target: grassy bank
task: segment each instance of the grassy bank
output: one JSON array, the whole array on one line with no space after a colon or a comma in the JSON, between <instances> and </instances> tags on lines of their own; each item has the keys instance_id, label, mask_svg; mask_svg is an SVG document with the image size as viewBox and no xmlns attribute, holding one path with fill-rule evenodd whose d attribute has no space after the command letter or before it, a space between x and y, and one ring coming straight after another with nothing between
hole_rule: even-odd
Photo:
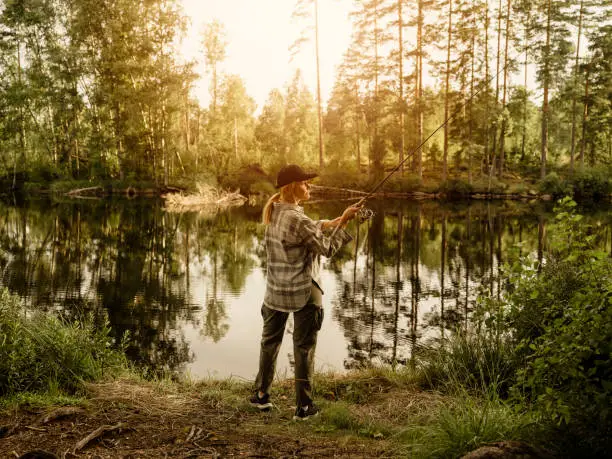
<instances>
[{"instance_id":1,"label":"grassy bank","mask_svg":"<svg viewBox=\"0 0 612 459\"><path fill-rule=\"evenodd\" d=\"M469 390L460 384L452 387L435 383L426 364L417 368L361 370L346 375L316 374L315 395L324 413L306 425L293 423L293 382L279 381L273 394L275 406L269 413L259 413L247 403L253 383L234 380L187 381L145 380L130 368L119 346L111 340L103 319L88 316L73 324L52 315L27 311L18 299L5 290L0 293L0 438L0 451L5 454L42 448L59 456L102 425L119 427L87 445L88 453L110 454L104 458L131 453L160 458L173 451L186 454L203 446L221 455L246 454L289 455L299 450L318 457L457 457L487 442L506 440L534 440L530 413L515 411L495 394ZM57 411L59 405L78 408L66 414ZM134 434L135 430L148 437L146 442Z\"/></svg>"},{"instance_id":2,"label":"grassy bank","mask_svg":"<svg viewBox=\"0 0 612 459\"><path fill-rule=\"evenodd\" d=\"M54 417L57 412L58 399L51 405L43 403L44 399L21 399L18 410L15 404L5 404L0 424L14 430L0 442L0 451L5 454L15 451L20 454L38 448L53 452L59 456L102 425L119 427L87 445L86 454L98 454L102 457L122 457L127 454L143 457L163 457L167 454L182 457L197 454L207 457L249 456L254 457L365 457L459 457L484 443L509 439L539 441L533 433L531 418L498 401L487 400L467 393L449 394L423 390L401 375L372 370L345 375L318 375L316 398L323 410L321 416L306 423L293 422L293 383L281 380L275 387L273 409L265 413L258 412L245 401L251 393L251 384L235 380L190 382L146 381L133 377L118 378L84 386L81 398L63 401L79 410L45 423L44 417Z\"/></svg>"}]
</instances>

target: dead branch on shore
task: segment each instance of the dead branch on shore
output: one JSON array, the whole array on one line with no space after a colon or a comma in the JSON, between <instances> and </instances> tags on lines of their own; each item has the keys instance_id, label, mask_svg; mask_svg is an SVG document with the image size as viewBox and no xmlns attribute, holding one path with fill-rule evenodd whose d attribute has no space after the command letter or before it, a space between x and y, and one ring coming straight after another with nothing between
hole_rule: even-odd
<instances>
[{"instance_id":1,"label":"dead branch on shore","mask_svg":"<svg viewBox=\"0 0 612 459\"><path fill-rule=\"evenodd\" d=\"M165 203L165 209L169 212L182 212L193 211L214 212L232 207L241 206L249 199L242 195L237 190L233 192L223 190L219 190L211 186L205 185L198 185L198 192L193 194L185 195L181 193L172 193L164 195Z\"/></svg>"},{"instance_id":2,"label":"dead branch on shore","mask_svg":"<svg viewBox=\"0 0 612 459\"><path fill-rule=\"evenodd\" d=\"M77 189L72 190L66 193L65 194L65 195L70 196L78 196L95 193L104 191L102 190L104 189L100 186L96 186L92 187L89 187Z\"/></svg>"},{"instance_id":3,"label":"dead branch on shore","mask_svg":"<svg viewBox=\"0 0 612 459\"><path fill-rule=\"evenodd\" d=\"M78 407L61 407L46 414L38 420L38 424L46 424L53 421L60 419L77 415L85 413L83 409Z\"/></svg>"},{"instance_id":4,"label":"dead branch on shore","mask_svg":"<svg viewBox=\"0 0 612 459\"><path fill-rule=\"evenodd\" d=\"M93 431L88 435L75 444L73 451L75 453L87 446L90 442L106 433L116 430L120 429L126 425L123 423L119 423L113 426L107 425L101 426Z\"/></svg>"}]
</instances>

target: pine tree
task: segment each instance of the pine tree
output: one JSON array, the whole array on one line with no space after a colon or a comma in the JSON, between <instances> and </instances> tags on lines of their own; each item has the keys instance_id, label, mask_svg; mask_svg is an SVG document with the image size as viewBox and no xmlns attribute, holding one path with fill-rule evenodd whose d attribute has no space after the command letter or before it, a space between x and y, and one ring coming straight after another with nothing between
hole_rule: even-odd
<instances>
[{"instance_id":1,"label":"pine tree","mask_svg":"<svg viewBox=\"0 0 612 459\"><path fill-rule=\"evenodd\" d=\"M317 111L318 134L319 168L323 168L324 162L323 122L320 76L320 61L319 38L319 5L318 0L297 0L293 14L293 17L304 20L308 18L312 18L314 23L315 60L316 66L316 89ZM295 50L304 42L308 40L303 32L302 34L291 47Z\"/></svg>"}]
</instances>

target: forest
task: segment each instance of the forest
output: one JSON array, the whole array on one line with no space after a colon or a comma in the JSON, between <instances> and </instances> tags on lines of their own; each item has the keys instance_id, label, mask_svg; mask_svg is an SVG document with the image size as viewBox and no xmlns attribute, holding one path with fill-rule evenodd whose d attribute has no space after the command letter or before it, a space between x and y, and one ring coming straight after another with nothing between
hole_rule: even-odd
<instances>
[{"instance_id":1,"label":"forest","mask_svg":"<svg viewBox=\"0 0 612 459\"><path fill-rule=\"evenodd\" d=\"M282 88L274 88L259 111L241 76L221 71L228 44L223 23L202 18L200 59L205 61L210 85L210 104L204 107L193 94L194 83L201 77L194 70L196 62L183 60L176 50L188 22L179 0L4 0L0 18L0 175L15 188L23 181L85 180L93 183L108 180L145 181L165 186L186 179L223 185L224 177L246 166L257 164L271 175L282 165L294 161L338 177L336 183L375 177L402 161L403 180L417 185L452 180L496 184L508 179L552 180L586 170L606 175L612 161L612 7L606 0L559 1L368 0L352 2L353 36L337 73L330 100L321 100L320 89L311 92L300 71ZM312 61L318 66L318 0L297 0L292 15L304 32L293 45L298 52L305 39L316 43Z\"/></svg>"}]
</instances>

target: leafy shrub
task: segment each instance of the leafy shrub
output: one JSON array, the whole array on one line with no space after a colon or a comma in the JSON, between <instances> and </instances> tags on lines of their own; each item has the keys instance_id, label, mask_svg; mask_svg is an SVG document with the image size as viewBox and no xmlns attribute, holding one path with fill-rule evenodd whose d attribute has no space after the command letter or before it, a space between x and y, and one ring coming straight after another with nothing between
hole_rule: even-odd
<instances>
[{"instance_id":1,"label":"leafy shrub","mask_svg":"<svg viewBox=\"0 0 612 459\"><path fill-rule=\"evenodd\" d=\"M575 203L566 197L557 209L556 223L552 231L551 250L542 266L524 261L513 266L508 279L514 289L502 300L508 323L516 342L516 363L523 362L518 371L513 393L516 398L533 405L536 410L569 431L577 433L579 438L597 450L604 450L609 447L612 416L610 401L612 394L612 260L606 252L597 248L594 237L579 215L574 212Z\"/></svg>"},{"instance_id":2,"label":"leafy shrub","mask_svg":"<svg viewBox=\"0 0 612 459\"><path fill-rule=\"evenodd\" d=\"M345 168L330 166L320 172L319 178L316 184L333 187L344 188L357 190L368 191L372 188L374 181L368 174L358 172L355 167L346 166Z\"/></svg>"},{"instance_id":3,"label":"leafy shrub","mask_svg":"<svg viewBox=\"0 0 612 459\"><path fill-rule=\"evenodd\" d=\"M610 174L602 169L586 169L581 171L577 171L572 179L571 184L573 188L573 193L574 199L581 201L591 200L596 201L604 198L612 192L612 181L610 178Z\"/></svg>"},{"instance_id":4,"label":"leafy shrub","mask_svg":"<svg viewBox=\"0 0 612 459\"><path fill-rule=\"evenodd\" d=\"M80 388L83 381L92 381L100 378L106 374L122 370L126 367L126 360L123 353L115 350L111 347L110 330L106 323L101 327L95 325L91 318L78 323L69 323L53 316L41 313L30 313L23 310L19 299L3 289L0 293L0 396L24 392L44 392L54 388L71 393Z\"/></svg>"},{"instance_id":5,"label":"leafy shrub","mask_svg":"<svg viewBox=\"0 0 612 459\"><path fill-rule=\"evenodd\" d=\"M556 172L551 172L546 175L544 179L539 183L538 187L540 192L545 194L549 194L556 198L560 198L567 195L571 192L571 188L568 183L563 180Z\"/></svg>"},{"instance_id":6,"label":"leafy shrub","mask_svg":"<svg viewBox=\"0 0 612 459\"><path fill-rule=\"evenodd\" d=\"M413 174L406 174L403 176L398 172L393 176L389 179L383 187L383 191L410 192L416 191L421 189L423 183L421 179L417 175Z\"/></svg>"},{"instance_id":7,"label":"leafy shrub","mask_svg":"<svg viewBox=\"0 0 612 459\"><path fill-rule=\"evenodd\" d=\"M453 179L443 182L440 186L440 190L445 193L448 198L461 198L467 196L471 194L474 188L471 184L465 181L458 179Z\"/></svg>"},{"instance_id":8,"label":"leafy shrub","mask_svg":"<svg viewBox=\"0 0 612 459\"><path fill-rule=\"evenodd\" d=\"M507 187L507 185L499 180L495 177L487 178L489 177L485 177L474 180L473 185L474 192L483 193L504 193Z\"/></svg>"},{"instance_id":9,"label":"leafy shrub","mask_svg":"<svg viewBox=\"0 0 612 459\"><path fill-rule=\"evenodd\" d=\"M275 190L273 183L274 179L263 170L259 164L251 164L242 167L224 176L220 186L233 190L238 189L243 195L256 194L262 192L268 194L273 194Z\"/></svg>"}]
</instances>

